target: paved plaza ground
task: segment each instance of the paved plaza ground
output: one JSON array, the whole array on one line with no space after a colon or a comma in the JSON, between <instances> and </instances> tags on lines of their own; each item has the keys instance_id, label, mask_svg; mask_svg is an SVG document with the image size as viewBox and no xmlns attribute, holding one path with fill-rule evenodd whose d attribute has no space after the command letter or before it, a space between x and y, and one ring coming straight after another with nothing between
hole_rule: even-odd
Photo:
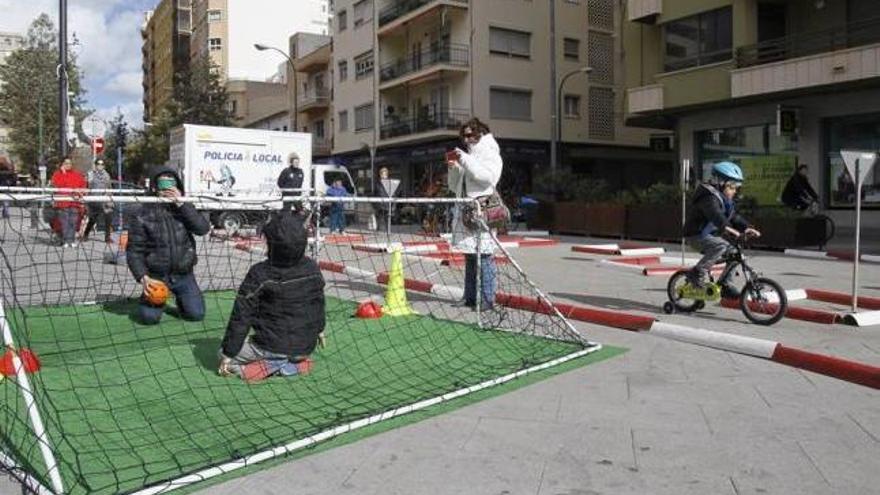
<instances>
[{"instance_id":1,"label":"paved plaza ground","mask_svg":"<svg viewBox=\"0 0 880 495\"><path fill-rule=\"evenodd\" d=\"M621 356L565 373L515 391L426 420L198 491L210 495L250 493L356 494L736 494L872 494L880 484L880 394L875 390L751 357L665 340L652 336L575 322L575 326L592 340L630 350ZM798 348L880 366L880 326L863 328L823 325L787 319L770 328L749 325L740 312L711 305L697 315L664 315L659 309L665 297L666 277L647 277L600 263L607 256L572 253L571 245L614 241L565 237L554 247L520 248L512 253L536 282L555 300L656 316L662 321L776 341ZM754 252L754 266L789 289L812 288L849 291L852 266L846 262L798 259L771 252ZM861 293L880 297L880 264L863 264ZM0 493L19 493L21 488L6 479L0 480ZM823 303L797 302L812 308L832 307Z\"/></svg>"}]
</instances>

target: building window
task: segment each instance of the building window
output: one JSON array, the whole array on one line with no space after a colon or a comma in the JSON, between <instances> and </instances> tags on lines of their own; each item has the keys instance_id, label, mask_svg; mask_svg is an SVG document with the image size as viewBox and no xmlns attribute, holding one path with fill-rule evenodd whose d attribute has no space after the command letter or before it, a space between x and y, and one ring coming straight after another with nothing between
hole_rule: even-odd
<instances>
[{"instance_id":1,"label":"building window","mask_svg":"<svg viewBox=\"0 0 880 495\"><path fill-rule=\"evenodd\" d=\"M356 75L356 79L361 79L369 75L373 72L374 65L373 52L371 50L360 55L355 58Z\"/></svg>"},{"instance_id":2,"label":"building window","mask_svg":"<svg viewBox=\"0 0 880 495\"><path fill-rule=\"evenodd\" d=\"M355 130L356 132L373 129L374 125L374 105L372 102L355 108Z\"/></svg>"},{"instance_id":3,"label":"building window","mask_svg":"<svg viewBox=\"0 0 880 495\"><path fill-rule=\"evenodd\" d=\"M880 114L870 114L831 118L825 122L825 131L827 147L827 164L825 168L829 174L826 181L830 207L854 208L855 204L856 185L847 171L840 152L845 149L872 150L880 149ZM880 209L880 165L875 164L872 170L865 176L862 188L862 208ZM811 171L820 167L810 167ZM749 178L749 188L753 181Z\"/></svg>"},{"instance_id":4,"label":"building window","mask_svg":"<svg viewBox=\"0 0 880 495\"><path fill-rule=\"evenodd\" d=\"M349 127L348 116L348 110L344 111L339 111L338 116L339 132L347 132Z\"/></svg>"},{"instance_id":5,"label":"building window","mask_svg":"<svg viewBox=\"0 0 880 495\"><path fill-rule=\"evenodd\" d=\"M732 161L740 165L748 181L747 187L743 189L743 195L752 198L757 205L778 206L781 192L797 163L798 145L797 136L777 136L775 123L749 126L714 129L695 132L695 142L697 150L697 159L700 166L698 172L703 178L708 177L714 164L723 161Z\"/></svg>"},{"instance_id":6,"label":"building window","mask_svg":"<svg viewBox=\"0 0 880 495\"><path fill-rule=\"evenodd\" d=\"M502 55L515 58L530 58L530 33L494 27L490 27L490 53L498 55Z\"/></svg>"},{"instance_id":7,"label":"building window","mask_svg":"<svg viewBox=\"0 0 880 495\"><path fill-rule=\"evenodd\" d=\"M571 61L579 61L579 54L580 44L579 40L570 38L564 38L564 59Z\"/></svg>"},{"instance_id":8,"label":"building window","mask_svg":"<svg viewBox=\"0 0 880 495\"><path fill-rule=\"evenodd\" d=\"M314 133L317 138L323 140L325 137L325 120L319 120L314 123Z\"/></svg>"},{"instance_id":9,"label":"building window","mask_svg":"<svg viewBox=\"0 0 880 495\"><path fill-rule=\"evenodd\" d=\"M665 51L665 71L671 71L729 60L732 56L732 10L730 6L667 23L664 27Z\"/></svg>"},{"instance_id":10,"label":"building window","mask_svg":"<svg viewBox=\"0 0 880 495\"><path fill-rule=\"evenodd\" d=\"M209 49L212 51L217 51L222 50L222 39L220 38L210 38L209 41Z\"/></svg>"},{"instance_id":11,"label":"building window","mask_svg":"<svg viewBox=\"0 0 880 495\"><path fill-rule=\"evenodd\" d=\"M338 61L338 73L340 82L346 81L348 77L348 65L346 60Z\"/></svg>"},{"instance_id":12,"label":"building window","mask_svg":"<svg viewBox=\"0 0 880 495\"><path fill-rule=\"evenodd\" d=\"M492 119L525 120L531 120L531 91L497 88L490 88L490 114Z\"/></svg>"},{"instance_id":13,"label":"building window","mask_svg":"<svg viewBox=\"0 0 880 495\"><path fill-rule=\"evenodd\" d=\"M207 10L207 21L210 23L217 22L221 22L223 19L223 14L221 10Z\"/></svg>"},{"instance_id":14,"label":"building window","mask_svg":"<svg viewBox=\"0 0 880 495\"><path fill-rule=\"evenodd\" d=\"M338 32L346 31L347 27L347 13L344 9L336 15L337 21L337 26Z\"/></svg>"},{"instance_id":15,"label":"building window","mask_svg":"<svg viewBox=\"0 0 880 495\"><path fill-rule=\"evenodd\" d=\"M369 22L372 18L372 0L361 0L353 5L353 26L356 28Z\"/></svg>"},{"instance_id":16,"label":"building window","mask_svg":"<svg viewBox=\"0 0 880 495\"><path fill-rule=\"evenodd\" d=\"M565 95L564 100L564 113L565 117L574 118L580 118L580 104L581 100L580 96L576 95Z\"/></svg>"}]
</instances>

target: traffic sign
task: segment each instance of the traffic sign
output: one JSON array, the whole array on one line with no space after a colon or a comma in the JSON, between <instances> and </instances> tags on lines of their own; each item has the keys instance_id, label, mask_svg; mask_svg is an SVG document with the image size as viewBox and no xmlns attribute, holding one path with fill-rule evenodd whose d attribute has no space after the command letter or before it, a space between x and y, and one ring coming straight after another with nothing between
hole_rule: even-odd
<instances>
[{"instance_id":1,"label":"traffic sign","mask_svg":"<svg viewBox=\"0 0 880 495\"><path fill-rule=\"evenodd\" d=\"M86 118L82 123L83 132L91 138L102 137L106 134L107 127L103 120L93 115Z\"/></svg>"},{"instance_id":2,"label":"traffic sign","mask_svg":"<svg viewBox=\"0 0 880 495\"><path fill-rule=\"evenodd\" d=\"M868 174L876 163L878 156L876 152L857 150L842 150L840 151L846 167L853 181L857 186L863 183Z\"/></svg>"},{"instance_id":3,"label":"traffic sign","mask_svg":"<svg viewBox=\"0 0 880 495\"><path fill-rule=\"evenodd\" d=\"M96 137L92 139L92 151L95 156L102 154L105 148L104 138L100 137Z\"/></svg>"}]
</instances>

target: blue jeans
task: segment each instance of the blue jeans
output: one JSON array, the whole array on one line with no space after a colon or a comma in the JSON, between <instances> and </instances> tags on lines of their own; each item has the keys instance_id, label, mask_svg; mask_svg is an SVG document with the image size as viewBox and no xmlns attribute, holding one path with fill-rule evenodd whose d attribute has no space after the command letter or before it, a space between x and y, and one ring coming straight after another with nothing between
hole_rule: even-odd
<instances>
[{"instance_id":1,"label":"blue jeans","mask_svg":"<svg viewBox=\"0 0 880 495\"><path fill-rule=\"evenodd\" d=\"M10 205L10 201L3 201L2 204L2 214L2 218L6 219L10 217L9 209Z\"/></svg>"},{"instance_id":2,"label":"blue jeans","mask_svg":"<svg viewBox=\"0 0 880 495\"><path fill-rule=\"evenodd\" d=\"M72 208L58 208L57 213L59 218L62 240L63 243L74 243L76 240L77 228L77 224L79 217L79 212L78 208L70 207Z\"/></svg>"},{"instance_id":3,"label":"blue jeans","mask_svg":"<svg viewBox=\"0 0 880 495\"><path fill-rule=\"evenodd\" d=\"M193 273L185 275L173 275L164 280L175 297L178 310L182 318L192 321L202 321L205 314L205 305L204 298ZM146 301L142 295L138 309L138 319L144 324L150 325L159 323L162 317L164 308L159 306L155 306Z\"/></svg>"},{"instance_id":4,"label":"blue jeans","mask_svg":"<svg viewBox=\"0 0 880 495\"><path fill-rule=\"evenodd\" d=\"M496 265L493 256L488 254L482 254L480 259L481 279L481 307L488 309L494 307L496 286ZM469 306L476 306L477 280L477 254L466 254L464 301Z\"/></svg>"},{"instance_id":5,"label":"blue jeans","mask_svg":"<svg viewBox=\"0 0 880 495\"><path fill-rule=\"evenodd\" d=\"M330 213L330 231L332 232L337 231L342 232L345 228L345 220L344 209L341 204L337 205L332 205Z\"/></svg>"}]
</instances>

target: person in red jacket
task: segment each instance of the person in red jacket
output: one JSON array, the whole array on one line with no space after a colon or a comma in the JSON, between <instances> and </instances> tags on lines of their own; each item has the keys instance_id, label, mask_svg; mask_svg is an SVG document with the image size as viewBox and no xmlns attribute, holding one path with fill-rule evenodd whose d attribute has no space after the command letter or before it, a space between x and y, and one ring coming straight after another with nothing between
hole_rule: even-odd
<instances>
[{"instance_id":1,"label":"person in red jacket","mask_svg":"<svg viewBox=\"0 0 880 495\"><path fill-rule=\"evenodd\" d=\"M56 201L54 206L60 225L63 247L76 247L76 235L81 212L83 208L81 201ZM65 157L57 171L52 176L51 181L52 187L68 189L87 189L87 184L84 175L73 169L72 159ZM81 196L81 193L73 194L75 198Z\"/></svg>"}]
</instances>

